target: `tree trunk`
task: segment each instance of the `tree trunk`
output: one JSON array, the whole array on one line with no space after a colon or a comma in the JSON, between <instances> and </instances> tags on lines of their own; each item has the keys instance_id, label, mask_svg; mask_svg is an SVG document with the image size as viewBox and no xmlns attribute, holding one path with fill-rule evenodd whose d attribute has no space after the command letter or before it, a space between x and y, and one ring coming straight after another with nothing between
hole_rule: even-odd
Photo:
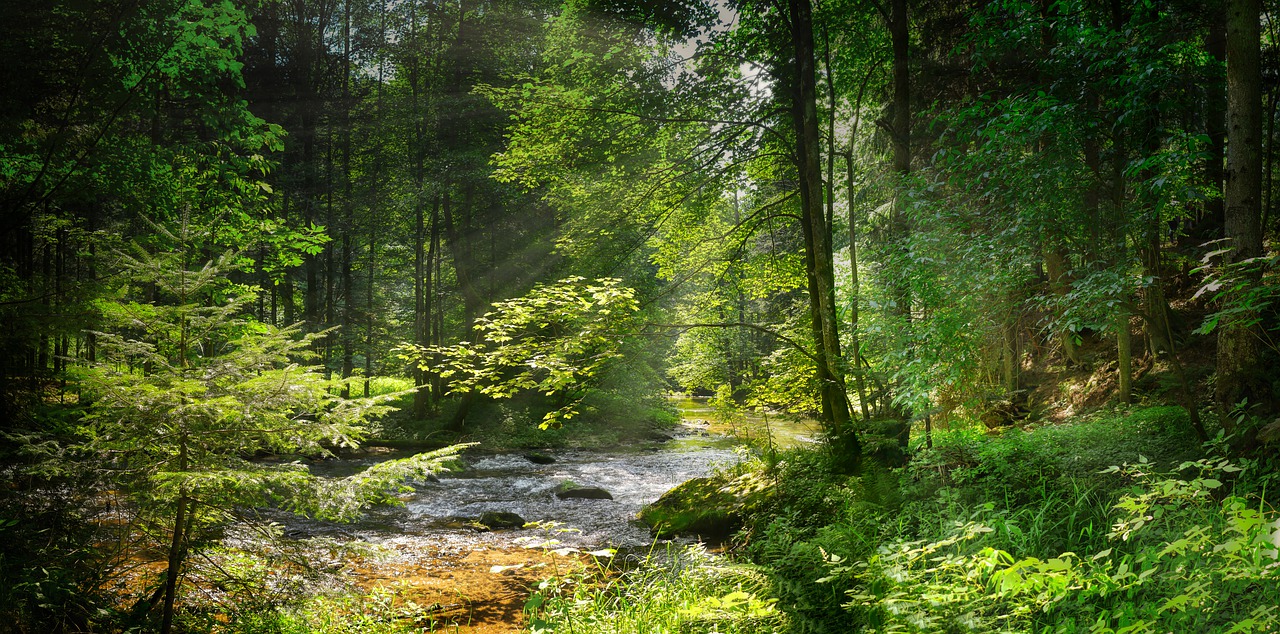
<instances>
[{"instance_id":1,"label":"tree trunk","mask_svg":"<svg viewBox=\"0 0 1280 634\"><path fill-rule=\"evenodd\" d=\"M1012 396L1021 389L1021 354L1018 337L1019 315L1017 308L1011 305L1006 316L1001 328L1002 338L1001 358L1002 362L1002 382L1005 389Z\"/></svg>"},{"instance_id":2,"label":"tree trunk","mask_svg":"<svg viewBox=\"0 0 1280 634\"><path fill-rule=\"evenodd\" d=\"M792 117L796 135L796 156L800 187L802 226L806 248L806 265L810 298L810 309L817 361L817 376L820 386L824 422L832 436L846 445L841 448L855 465L861 453L860 441L851 426L849 407L840 365L840 348L836 319L834 273L829 231L823 207L819 133L816 106L816 71L811 6L808 0L789 0L795 58Z\"/></svg>"},{"instance_id":3,"label":"tree trunk","mask_svg":"<svg viewBox=\"0 0 1280 634\"><path fill-rule=\"evenodd\" d=\"M351 1L345 0L344 5L343 43L344 69L342 89L342 107L343 199L344 215L341 264L343 306L342 317L342 356L341 375L344 382L341 389L341 397L350 398L350 379L353 372L353 357L355 338L353 254L352 235L355 230L354 209L351 172L351 101L350 97L351 67Z\"/></svg>"},{"instance_id":4,"label":"tree trunk","mask_svg":"<svg viewBox=\"0 0 1280 634\"><path fill-rule=\"evenodd\" d=\"M861 362L859 322L860 316L860 284L858 266L857 241L857 217L855 200L852 146L854 140L851 135L847 166L848 210L850 272L851 295L849 315L850 331L850 363L854 377L864 424L870 417L865 377Z\"/></svg>"},{"instance_id":5,"label":"tree trunk","mask_svg":"<svg viewBox=\"0 0 1280 634\"><path fill-rule=\"evenodd\" d=\"M906 249L910 231L904 209L906 180L911 170L911 123L909 45L909 17L907 0L891 0L890 32L893 55L893 170L900 180L891 213L891 238L898 248ZM900 271L894 283L893 295L897 308L897 313L909 338L911 327L911 290L905 271ZM909 443L911 411L903 411L904 424L898 438L900 448L905 451Z\"/></svg>"},{"instance_id":6,"label":"tree trunk","mask_svg":"<svg viewBox=\"0 0 1280 634\"><path fill-rule=\"evenodd\" d=\"M1262 127L1260 44L1260 0L1228 0L1227 43L1228 131L1224 232L1232 251L1224 257L1229 264L1262 255L1261 208L1261 173ZM1231 430L1234 420L1227 414L1234 405L1246 399L1255 404L1266 398L1267 392L1258 367L1261 355L1256 328L1241 323L1247 316L1224 318L1218 331L1216 401L1224 426Z\"/></svg>"},{"instance_id":7,"label":"tree trunk","mask_svg":"<svg viewBox=\"0 0 1280 634\"><path fill-rule=\"evenodd\" d=\"M178 498L175 514L174 526L168 553L168 558L164 589L164 598L162 614L161 634L171 634L178 579L180 575L186 547L186 529L189 523L187 519L189 500L184 494ZM187 445L185 434L180 442L177 472L186 472L188 464ZM185 366L185 354L183 358Z\"/></svg>"},{"instance_id":8,"label":"tree trunk","mask_svg":"<svg viewBox=\"0 0 1280 634\"><path fill-rule=\"evenodd\" d=\"M428 338L430 313L427 309L429 302L427 295L430 291L430 285L428 281L430 274L430 260L424 261L425 222L423 205L420 200L416 206L416 218L414 240L414 281L415 287L414 332L415 343L422 348L431 345ZM420 367L420 359L414 366L414 374L416 390L414 397L414 418L419 421L426 418L431 396L427 381L427 372ZM434 208L439 206L440 196L437 192L433 205L433 218L436 214Z\"/></svg>"},{"instance_id":9,"label":"tree trunk","mask_svg":"<svg viewBox=\"0 0 1280 634\"><path fill-rule=\"evenodd\" d=\"M1069 293L1070 287L1070 279L1067 270L1067 255L1061 247L1054 246L1047 249L1044 258L1046 271L1052 292L1061 299ZM1075 339L1076 334L1066 327L1058 329L1058 337L1067 361L1068 365L1078 365L1080 361Z\"/></svg>"},{"instance_id":10,"label":"tree trunk","mask_svg":"<svg viewBox=\"0 0 1280 634\"><path fill-rule=\"evenodd\" d=\"M1122 304L1117 307L1117 312L1115 325L1117 340L1118 370L1118 399L1126 405L1132 402L1132 371L1131 367L1132 351L1131 335L1129 320L1129 310Z\"/></svg>"},{"instance_id":11,"label":"tree trunk","mask_svg":"<svg viewBox=\"0 0 1280 634\"><path fill-rule=\"evenodd\" d=\"M423 295L421 345L441 345L439 337L432 338L433 310L438 303L435 290L439 285L439 247L440 225L441 193L437 193L433 200L429 223L427 248L425 266L423 272ZM438 377L438 372L430 371L424 379L431 383L428 393L428 408L432 400L438 401L442 396L438 382L431 381L433 377ZM438 364L438 358L433 355L433 365Z\"/></svg>"},{"instance_id":12,"label":"tree trunk","mask_svg":"<svg viewBox=\"0 0 1280 634\"><path fill-rule=\"evenodd\" d=\"M463 322L468 336L475 336L472 324L479 315L483 300L481 299L474 275L474 253L472 243L474 236L474 228L471 223L474 212L474 187L468 184L464 189L463 199L460 213L457 206L451 204L448 195L444 198L442 210L444 228L452 256L458 286L463 299ZM475 391L470 391L463 395L459 406L450 424L451 429L459 431L464 428L466 419L475 398Z\"/></svg>"},{"instance_id":13,"label":"tree trunk","mask_svg":"<svg viewBox=\"0 0 1280 634\"><path fill-rule=\"evenodd\" d=\"M481 315L485 304L477 278L477 267L474 243L480 228L475 221L475 185L467 184L463 189L463 197L461 208L455 205L450 205L447 197L444 203L444 226L449 245L459 289L463 299L463 320L469 334L474 320Z\"/></svg>"}]
</instances>

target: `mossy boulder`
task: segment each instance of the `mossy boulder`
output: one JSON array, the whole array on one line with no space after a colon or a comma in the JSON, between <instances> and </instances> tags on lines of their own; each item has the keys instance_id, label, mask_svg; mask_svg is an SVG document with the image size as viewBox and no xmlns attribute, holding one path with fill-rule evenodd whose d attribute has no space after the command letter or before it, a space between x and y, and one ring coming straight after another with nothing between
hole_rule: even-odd
<instances>
[{"instance_id":1,"label":"mossy boulder","mask_svg":"<svg viewBox=\"0 0 1280 634\"><path fill-rule=\"evenodd\" d=\"M528 452L523 454L523 457L530 462L535 464L544 465L554 464L557 460L553 457L544 453L534 452Z\"/></svg>"},{"instance_id":2,"label":"mossy boulder","mask_svg":"<svg viewBox=\"0 0 1280 634\"><path fill-rule=\"evenodd\" d=\"M681 535L694 535L713 540L723 540L741 527L746 514L764 502L771 493L770 483L762 473L750 472L734 477L721 475L691 479L665 493L656 501L640 510L638 518L650 527L650 531L657 537L666 538Z\"/></svg>"},{"instance_id":3,"label":"mossy boulder","mask_svg":"<svg viewBox=\"0 0 1280 634\"><path fill-rule=\"evenodd\" d=\"M558 484L553 490L554 495L560 499L603 499L614 500L612 494L602 488L593 486L583 485L567 480Z\"/></svg>"},{"instance_id":4,"label":"mossy boulder","mask_svg":"<svg viewBox=\"0 0 1280 634\"><path fill-rule=\"evenodd\" d=\"M519 528L523 528L526 522L522 517L515 513L502 511L491 511L482 513L475 522L492 530Z\"/></svg>"}]
</instances>

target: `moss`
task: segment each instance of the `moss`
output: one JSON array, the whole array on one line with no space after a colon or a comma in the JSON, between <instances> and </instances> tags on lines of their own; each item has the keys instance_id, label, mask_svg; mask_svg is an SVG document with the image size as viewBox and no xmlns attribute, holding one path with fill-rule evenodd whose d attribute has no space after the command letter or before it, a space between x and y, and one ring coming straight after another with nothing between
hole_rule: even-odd
<instances>
[{"instance_id":1,"label":"moss","mask_svg":"<svg viewBox=\"0 0 1280 634\"><path fill-rule=\"evenodd\" d=\"M655 536L697 535L709 539L725 539L742 526L746 514L758 508L772 493L769 482L760 472L751 472L735 477L721 475L691 479L667 492L656 501L642 509L637 517L649 526Z\"/></svg>"}]
</instances>

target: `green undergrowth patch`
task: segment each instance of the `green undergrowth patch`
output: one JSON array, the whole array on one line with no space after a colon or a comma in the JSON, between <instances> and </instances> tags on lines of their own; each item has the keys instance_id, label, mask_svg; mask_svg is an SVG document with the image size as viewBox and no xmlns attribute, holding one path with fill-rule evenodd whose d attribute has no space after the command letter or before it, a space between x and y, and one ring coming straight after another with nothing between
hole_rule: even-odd
<instances>
[{"instance_id":1,"label":"green undergrowth patch","mask_svg":"<svg viewBox=\"0 0 1280 634\"><path fill-rule=\"evenodd\" d=\"M1280 623L1280 515L1275 511L1276 491L1261 495L1270 472L1262 461L1228 461L1195 441L1182 409L1157 407L1102 412L1063 424L991 435L967 429L935 431L932 450L917 446L906 469L868 469L858 476L840 475L839 465L821 449L787 451L765 473L775 492L739 533L736 555L768 572L778 605L795 632L1275 632Z\"/></svg>"},{"instance_id":2,"label":"green undergrowth patch","mask_svg":"<svg viewBox=\"0 0 1280 634\"><path fill-rule=\"evenodd\" d=\"M449 631L443 626L436 626L424 616L425 608L397 597L394 589L378 588L368 592L350 592L311 596L307 599L279 609L246 611L231 619L213 620L198 629L223 634L417 634L422 632Z\"/></svg>"},{"instance_id":3,"label":"green undergrowth patch","mask_svg":"<svg viewBox=\"0 0 1280 634\"><path fill-rule=\"evenodd\" d=\"M572 586L543 586L535 597L534 631L619 632L753 631L914 633L1061 632L1065 633L1280 632L1280 497L1271 461L1255 458L1227 459L1221 441L1200 446L1180 408L1152 407L1103 411L1062 424L990 434L968 429L937 430L931 449L915 445L909 466L890 469L872 466L854 476L823 446L794 449L741 465L732 475L750 474L769 491L742 514L742 527L721 563L686 564L680 558L646 563L633 571ZM706 586L707 573L733 584L732 567L740 564L759 580L730 601L757 600L770 607L769 626L691 622L685 616L725 602L725 587Z\"/></svg>"},{"instance_id":4,"label":"green undergrowth patch","mask_svg":"<svg viewBox=\"0 0 1280 634\"><path fill-rule=\"evenodd\" d=\"M787 616L776 607L769 575L756 566L731 562L721 557L709 554L699 546L686 547L671 545L620 571L607 565L588 567L572 573L543 580L526 604L530 632L537 634L563 633L584 634L678 633L687 634L769 634L789 631Z\"/></svg>"}]
</instances>

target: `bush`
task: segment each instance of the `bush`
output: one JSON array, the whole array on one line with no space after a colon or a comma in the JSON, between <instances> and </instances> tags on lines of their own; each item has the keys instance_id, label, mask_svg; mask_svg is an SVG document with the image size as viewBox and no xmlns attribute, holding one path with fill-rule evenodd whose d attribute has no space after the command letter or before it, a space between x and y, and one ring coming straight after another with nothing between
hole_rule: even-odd
<instances>
[{"instance_id":1,"label":"bush","mask_svg":"<svg viewBox=\"0 0 1280 634\"><path fill-rule=\"evenodd\" d=\"M1081 555L1068 551L1044 559L998 547L1000 539L988 516L957 522L943 535L917 540L900 540L884 544L869 560L856 562L833 555L826 557L830 574L821 581L845 586L850 610L866 614L870 632L1100 631L1105 632L1266 632L1280 626L1280 553L1280 513L1230 495L1220 502L1212 495L1222 487L1219 474L1238 470L1225 461L1184 462L1182 469L1200 472L1189 479L1155 471L1148 461L1110 471L1138 483L1115 504L1110 547Z\"/></svg>"},{"instance_id":2,"label":"bush","mask_svg":"<svg viewBox=\"0 0 1280 634\"><path fill-rule=\"evenodd\" d=\"M771 472L776 492L767 507L748 520L743 553L770 573L780 604L797 632L1042 631L1089 629L1095 622L1114 629L1143 622L1162 631L1213 631L1230 623L1269 623L1273 617L1260 597L1277 591L1274 566L1259 564L1231 587L1229 564L1218 553L1233 549L1266 559L1260 530L1244 509L1263 512L1256 497L1250 507L1216 492L1226 486L1209 476L1187 480L1157 475L1151 467L1156 456L1166 465L1201 453L1181 408L1151 408L1102 413L1067 424L990 435L965 429L936 432L932 451L919 447L905 470L866 472L854 479L840 475L838 466L822 451L787 451ZM1128 540L1116 537L1112 525L1142 515L1134 499L1149 501L1148 515L1165 517L1156 527L1149 520ZM1189 500L1142 498L1135 485L1147 493L1201 486L1204 494ZM1236 604L1203 618L1188 613L1204 611L1178 606L1216 601ZM1176 561L1172 550L1197 542L1196 556ZM1176 581L1136 580L1147 569ZM1130 591L1144 597L1139 604L1117 599ZM1140 469L1108 468L1125 463L1144 466ZM1245 475L1241 482L1257 482L1260 476ZM1189 470L1206 463L1189 462Z\"/></svg>"},{"instance_id":3,"label":"bush","mask_svg":"<svg viewBox=\"0 0 1280 634\"><path fill-rule=\"evenodd\" d=\"M789 631L785 614L777 609L769 578L754 566L730 564L708 554L699 546L683 547L672 546L663 551L652 553L627 570L618 571L608 566L588 567L560 576L544 580L526 604L530 617L530 631L536 634L559 632L579 634L622 634L656 632L690 634L760 634Z\"/></svg>"}]
</instances>

